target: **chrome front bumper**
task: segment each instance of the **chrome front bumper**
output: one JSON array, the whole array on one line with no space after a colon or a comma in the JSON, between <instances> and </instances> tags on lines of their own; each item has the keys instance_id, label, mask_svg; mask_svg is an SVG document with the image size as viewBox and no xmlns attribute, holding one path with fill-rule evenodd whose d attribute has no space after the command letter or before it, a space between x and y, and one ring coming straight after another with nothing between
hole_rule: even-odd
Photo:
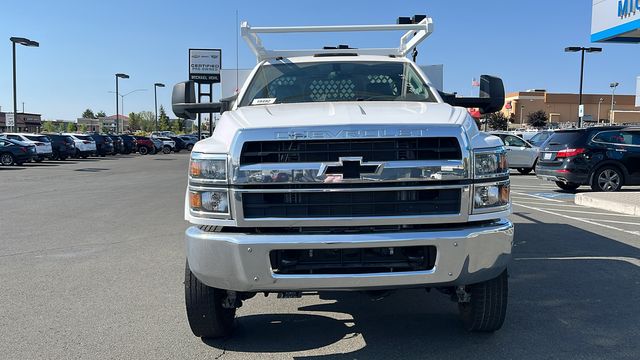
<instances>
[{"instance_id":1,"label":"chrome front bumper","mask_svg":"<svg viewBox=\"0 0 640 360\"><path fill-rule=\"evenodd\" d=\"M505 218L494 223L462 229L430 231L332 235L282 234L271 234L267 235L215 232L206 232L191 226L186 232L187 255L190 268L199 280L208 286L230 290L253 292L257 291L314 290L349 290L472 284L490 279L500 274L507 266L511 258L512 245L514 232L512 223ZM269 257L270 250L297 249L309 249L426 246L431 245L437 248L435 267L428 271L385 273L321 275L279 275L272 272Z\"/></svg>"}]
</instances>

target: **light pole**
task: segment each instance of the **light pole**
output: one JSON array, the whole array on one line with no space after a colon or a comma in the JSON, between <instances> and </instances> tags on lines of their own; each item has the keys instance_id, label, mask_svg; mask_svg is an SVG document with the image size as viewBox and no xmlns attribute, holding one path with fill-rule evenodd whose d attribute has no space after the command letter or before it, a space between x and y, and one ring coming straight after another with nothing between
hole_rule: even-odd
<instances>
[{"instance_id":1,"label":"light pole","mask_svg":"<svg viewBox=\"0 0 640 360\"><path fill-rule=\"evenodd\" d=\"M119 121L119 106L118 97L119 93L118 86L118 82L119 78L128 79L130 78L129 75L122 73L117 73L115 74L116 88L116 98L115 96L116 102L116 123L115 121L116 127L116 134L118 133Z\"/></svg>"},{"instance_id":2,"label":"light pole","mask_svg":"<svg viewBox=\"0 0 640 360\"><path fill-rule=\"evenodd\" d=\"M520 124L523 125L523 115L525 107L525 105L521 105L520 108Z\"/></svg>"},{"instance_id":3,"label":"light pole","mask_svg":"<svg viewBox=\"0 0 640 360\"><path fill-rule=\"evenodd\" d=\"M157 88L160 87L165 87L165 84L161 83L155 83L154 86L154 94L155 114L155 132L158 132L158 126L157 107Z\"/></svg>"},{"instance_id":4,"label":"light pole","mask_svg":"<svg viewBox=\"0 0 640 360\"><path fill-rule=\"evenodd\" d=\"M620 85L619 84L618 82L613 82L609 84L612 89L611 106L611 108L609 116L609 125L613 124L612 123L614 110L615 103L614 100L616 88Z\"/></svg>"},{"instance_id":5,"label":"light pole","mask_svg":"<svg viewBox=\"0 0 640 360\"><path fill-rule=\"evenodd\" d=\"M121 109L123 113L123 117L125 113L124 106L124 98L129 95L136 92L142 91L146 91L148 89L135 89L137 90L133 90L125 94L119 94L119 95L121 99ZM116 93L113 91L109 91L109 93Z\"/></svg>"},{"instance_id":6,"label":"light pole","mask_svg":"<svg viewBox=\"0 0 640 360\"><path fill-rule=\"evenodd\" d=\"M581 63L580 78L579 101L579 106L583 106L582 99L583 88L584 70L584 66L585 52L591 53L594 52L602 52L602 48L594 47L584 48L586 47L567 47L564 52L581 52ZM580 116L578 120L578 128L582 128L582 116Z\"/></svg>"},{"instance_id":7,"label":"light pole","mask_svg":"<svg viewBox=\"0 0 640 360\"><path fill-rule=\"evenodd\" d=\"M600 118L601 110L600 112L601 108L601 105L604 100L604 98L600 98L598 104L598 116L597 114L598 118L598 123L600 123L600 122L601 116Z\"/></svg>"},{"instance_id":8,"label":"light pole","mask_svg":"<svg viewBox=\"0 0 640 360\"><path fill-rule=\"evenodd\" d=\"M16 81L16 44L18 44L29 47L39 47L39 43L26 38L16 37L10 37L10 41L12 42L13 68L13 103L14 125L14 132L17 128L17 115Z\"/></svg>"}]
</instances>

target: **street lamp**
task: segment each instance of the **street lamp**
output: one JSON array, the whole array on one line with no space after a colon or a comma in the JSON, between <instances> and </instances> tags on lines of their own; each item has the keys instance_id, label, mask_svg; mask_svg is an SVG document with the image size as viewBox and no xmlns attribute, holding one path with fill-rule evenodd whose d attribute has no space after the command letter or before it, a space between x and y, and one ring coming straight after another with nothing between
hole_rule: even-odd
<instances>
[{"instance_id":1,"label":"street lamp","mask_svg":"<svg viewBox=\"0 0 640 360\"><path fill-rule=\"evenodd\" d=\"M523 122L523 115L525 107L525 105L521 105L520 108L520 123L521 125L525 124Z\"/></svg>"},{"instance_id":2,"label":"street lamp","mask_svg":"<svg viewBox=\"0 0 640 360\"><path fill-rule=\"evenodd\" d=\"M584 66L585 52L591 53L596 52L602 52L602 48L594 47L567 47L564 52L581 52L581 62L580 79L579 102L579 106L583 106L582 99L583 86L584 72ZM578 128L582 128L582 116L580 116L578 120Z\"/></svg>"},{"instance_id":3,"label":"street lamp","mask_svg":"<svg viewBox=\"0 0 640 360\"><path fill-rule=\"evenodd\" d=\"M148 89L135 89L137 90L133 90L125 94L119 94L119 95L121 98L121 109L123 113L123 117L125 113L126 114L124 107L124 97L125 97L133 93L141 91L145 91ZM107 93L115 93L114 91L110 91Z\"/></svg>"},{"instance_id":4,"label":"street lamp","mask_svg":"<svg viewBox=\"0 0 640 360\"><path fill-rule=\"evenodd\" d=\"M609 125L611 125L613 119L613 115L615 103L614 100L616 88L620 85L618 82L613 82L609 84L612 89L611 106L611 110L609 116Z\"/></svg>"},{"instance_id":5,"label":"street lamp","mask_svg":"<svg viewBox=\"0 0 640 360\"><path fill-rule=\"evenodd\" d=\"M26 38L18 37L10 37L10 41L12 42L13 68L13 103L14 125L14 131L17 127L17 117L16 112L17 114L16 81L16 44L18 44L29 47L39 47L39 43Z\"/></svg>"},{"instance_id":6,"label":"street lamp","mask_svg":"<svg viewBox=\"0 0 640 360\"><path fill-rule=\"evenodd\" d=\"M118 133L119 121L119 106L118 97L119 93L118 86L118 82L119 78L126 79L130 79L129 75L122 73L117 73L115 74L116 88L116 98L115 96L116 102L116 123L115 121L116 127L116 134Z\"/></svg>"},{"instance_id":7,"label":"street lamp","mask_svg":"<svg viewBox=\"0 0 640 360\"><path fill-rule=\"evenodd\" d=\"M604 98L600 98L598 104L598 117L597 122L600 123L600 118L601 120L600 113L601 115L600 109L601 111L601 105L604 100Z\"/></svg>"},{"instance_id":8,"label":"street lamp","mask_svg":"<svg viewBox=\"0 0 640 360\"><path fill-rule=\"evenodd\" d=\"M155 83L154 86L154 94L155 112L155 131L158 132L158 127L157 108L157 88L160 87L165 87L165 84L161 83Z\"/></svg>"}]
</instances>

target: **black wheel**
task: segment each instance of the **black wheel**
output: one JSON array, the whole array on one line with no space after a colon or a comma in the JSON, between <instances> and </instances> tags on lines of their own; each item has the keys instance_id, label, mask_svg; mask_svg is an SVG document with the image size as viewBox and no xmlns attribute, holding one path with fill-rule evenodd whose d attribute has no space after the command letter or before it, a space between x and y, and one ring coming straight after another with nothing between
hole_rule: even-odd
<instances>
[{"instance_id":1,"label":"black wheel","mask_svg":"<svg viewBox=\"0 0 640 360\"><path fill-rule=\"evenodd\" d=\"M527 175L531 173L533 170L533 168L517 168L518 172L523 175Z\"/></svg>"},{"instance_id":2,"label":"black wheel","mask_svg":"<svg viewBox=\"0 0 640 360\"><path fill-rule=\"evenodd\" d=\"M165 146L163 146L162 150L163 154L167 154L171 153L171 147L167 145Z\"/></svg>"},{"instance_id":3,"label":"black wheel","mask_svg":"<svg viewBox=\"0 0 640 360\"><path fill-rule=\"evenodd\" d=\"M574 191L578 189L580 185L579 184L571 183L566 183L558 181L555 181L556 185L561 189L567 191Z\"/></svg>"},{"instance_id":4,"label":"black wheel","mask_svg":"<svg viewBox=\"0 0 640 360\"><path fill-rule=\"evenodd\" d=\"M38 163L42 162L44 159L45 158L39 157L35 158L32 160Z\"/></svg>"},{"instance_id":5,"label":"black wheel","mask_svg":"<svg viewBox=\"0 0 640 360\"><path fill-rule=\"evenodd\" d=\"M186 147L187 150L190 151L193 149L193 144L188 144Z\"/></svg>"},{"instance_id":6,"label":"black wheel","mask_svg":"<svg viewBox=\"0 0 640 360\"><path fill-rule=\"evenodd\" d=\"M595 172L592 178L591 187L594 191L603 192L614 192L620 190L624 183L624 179L623 175L620 170L616 167L610 166L604 166Z\"/></svg>"},{"instance_id":7,"label":"black wheel","mask_svg":"<svg viewBox=\"0 0 640 360\"><path fill-rule=\"evenodd\" d=\"M141 155L147 155L149 153L149 149L145 146L143 146L138 149L140 150L138 150Z\"/></svg>"},{"instance_id":8,"label":"black wheel","mask_svg":"<svg viewBox=\"0 0 640 360\"><path fill-rule=\"evenodd\" d=\"M226 294L225 290L210 287L199 281L191 271L187 262L185 270L185 299L188 322L194 335L203 338L214 338L226 336L232 333L234 325L234 321L236 309L234 308L229 309L223 307L222 303Z\"/></svg>"},{"instance_id":9,"label":"black wheel","mask_svg":"<svg viewBox=\"0 0 640 360\"><path fill-rule=\"evenodd\" d=\"M459 303L459 310L466 329L473 332L493 332L499 330L502 326L504 322L506 314L508 298L508 274L506 270L496 278L480 283L466 286L466 290L470 295L470 302Z\"/></svg>"},{"instance_id":10,"label":"black wheel","mask_svg":"<svg viewBox=\"0 0 640 360\"><path fill-rule=\"evenodd\" d=\"M14 159L13 155L10 153L4 153L0 155L0 164L4 166L8 166L13 165L15 160Z\"/></svg>"}]
</instances>

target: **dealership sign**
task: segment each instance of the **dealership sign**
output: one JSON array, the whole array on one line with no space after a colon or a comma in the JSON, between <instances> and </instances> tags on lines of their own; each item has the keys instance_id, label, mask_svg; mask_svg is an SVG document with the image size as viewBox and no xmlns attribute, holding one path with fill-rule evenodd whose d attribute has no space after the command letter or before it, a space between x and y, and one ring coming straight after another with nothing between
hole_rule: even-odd
<instances>
[{"instance_id":1,"label":"dealership sign","mask_svg":"<svg viewBox=\"0 0 640 360\"><path fill-rule=\"evenodd\" d=\"M201 83L220 83L221 58L221 49L189 49L189 79Z\"/></svg>"},{"instance_id":2,"label":"dealership sign","mask_svg":"<svg viewBox=\"0 0 640 360\"><path fill-rule=\"evenodd\" d=\"M593 0L592 14L591 42L597 42L640 43L640 0Z\"/></svg>"}]
</instances>

